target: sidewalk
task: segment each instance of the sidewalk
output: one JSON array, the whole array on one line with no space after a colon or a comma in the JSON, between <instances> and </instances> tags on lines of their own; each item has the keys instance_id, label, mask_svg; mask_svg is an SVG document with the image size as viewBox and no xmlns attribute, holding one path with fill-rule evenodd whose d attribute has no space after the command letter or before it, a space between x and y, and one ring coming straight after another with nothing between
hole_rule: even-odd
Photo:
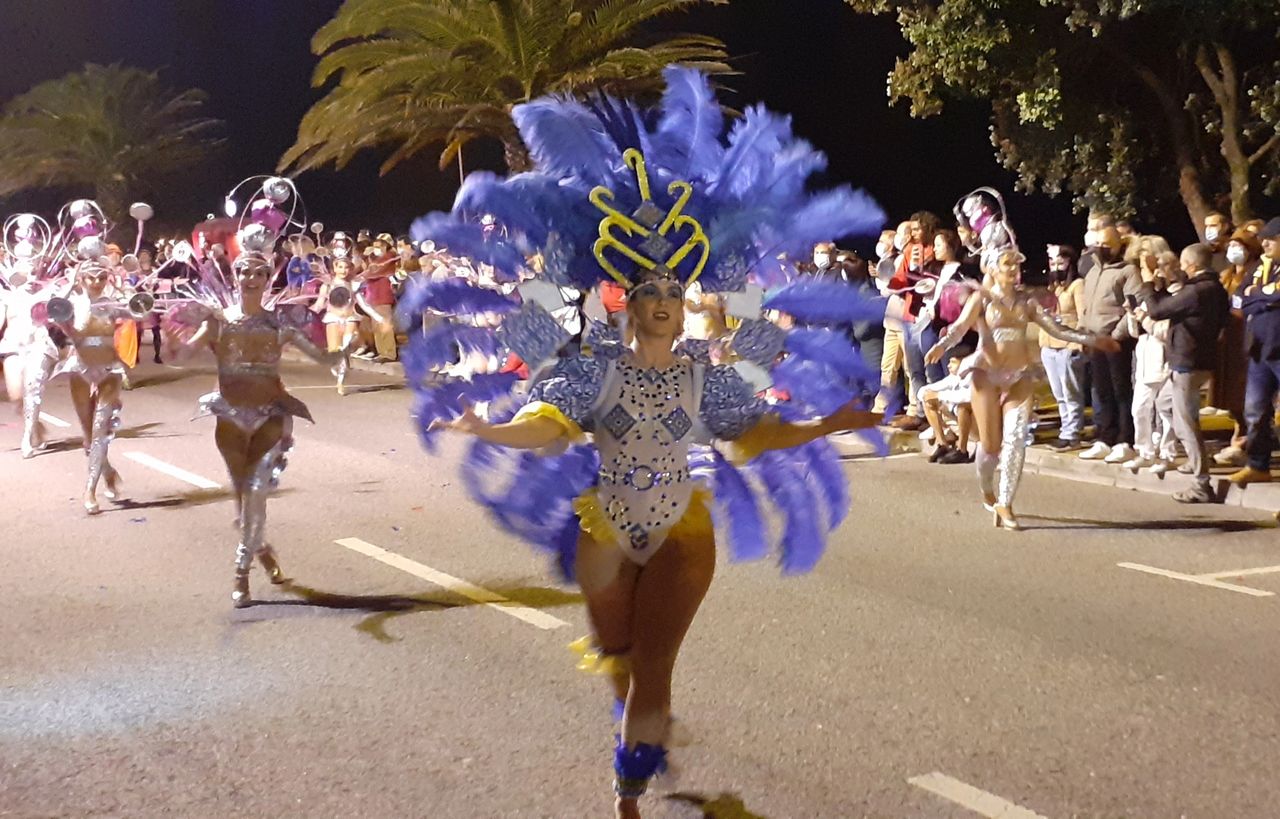
<instances>
[{"instance_id":1,"label":"sidewalk","mask_svg":"<svg viewBox=\"0 0 1280 819\"><path fill-rule=\"evenodd\" d=\"M399 362L379 363L353 356L349 360L349 370L375 373L400 379L404 379L403 365ZM282 359L291 363L313 364L317 366L313 360L295 348L286 346L282 353Z\"/></svg>"},{"instance_id":2,"label":"sidewalk","mask_svg":"<svg viewBox=\"0 0 1280 819\"><path fill-rule=\"evenodd\" d=\"M1116 465L1080 460L1078 451L1059 453L1042 445L1027 448L1024 473L1084 482L1121 489L1171 495L1192 485L1191 477L1172 470L1160 478L1143 470L1136 473ZM1236 469L1213 467L1212 488L1223 505L1259 510L1280 515L1280 476L1275 483L1237 487L1226 478ZM890 456L917 451L922 456L933 448L922 443L917 434L881 428L888 435ZM831 437L832 442L844 458L863 458L875 456L874 446L851 433Z\"/></svg>"}]
</instances>

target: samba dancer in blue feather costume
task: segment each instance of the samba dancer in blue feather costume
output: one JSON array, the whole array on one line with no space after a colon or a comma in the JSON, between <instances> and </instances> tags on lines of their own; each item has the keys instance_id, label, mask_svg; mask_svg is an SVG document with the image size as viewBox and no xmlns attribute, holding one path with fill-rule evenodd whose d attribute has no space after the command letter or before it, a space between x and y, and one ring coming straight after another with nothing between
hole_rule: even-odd
<instances>
[{"instance_id":1,"label":"samba dancer in blue feather costume","mask_svg":"<svg viewBox=\"0 0 1280 819\"><path fill-rule=\"evenodd\" d=\"M712 578L716 528L736 559L768 554L767 510L781 521L780 561L785 572L810 570L849 505L844 479L824 435L874 426L878 418L849 404L862 373L850 343L834 331L807 329L788 333L761 316L758 284L785 280L781 256L803 257L816 241L875 230L884 217L870 198L847 189L808 194L804 183L826 160L791 134L789 119L751 108L722 143L723 113L705 76L673 67L661 108L653 114L605 97L586 105L556 98L519 106L513 114L538 169L503 180L483 173L469 177L451 214L434 214L415 225L416 234L492 268L492 288L456 280L414 282L402 304L402 319L415 330L406 354L407 371L418 393L417 419L428 442L443 427L477 437L463 469L468 487L506 527L547 550L584 591L595 644L581 646L585 665L609 676L623 714L614 760L617 814L638 817L638 799L666 764L673 666L680 646ZM551 318L560 286L586 290L606 277L628 288L629 346L589 332L584 351L565 352L571 337ZM707 292L730 293L731 311L743 319L728 348L731 364L711 364L694 346L675 347L683 326L684 287L697 280ZM470 409L474 401L502 404L517 376L499 371L457 376L459 361L504 360L509 352L524 360L534 377L528 400L514 415L493 410L485 421ZM770 383L791 394L790 402L771 406L756 395ZM502 284L521 280L518 300ZM531 268L547 279L529 281Z\"/></svg>"}]
</instances>

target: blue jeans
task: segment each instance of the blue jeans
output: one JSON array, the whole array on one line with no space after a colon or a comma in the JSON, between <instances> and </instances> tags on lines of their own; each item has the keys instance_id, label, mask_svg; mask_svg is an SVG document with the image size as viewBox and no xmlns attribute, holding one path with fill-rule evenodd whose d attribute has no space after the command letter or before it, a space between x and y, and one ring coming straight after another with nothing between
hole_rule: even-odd
<instances>
[{"instance_id":1,"label":"blue jeans","mask_svg":"<svg viewBox=\"0 0 1280 819\"><path fill-rule=\"evenodd\" d=\"M1059 438L1070 441L1079 441L1083 415L1083 393L1081 385L1081 355L1076 351L1069 349L1053 349L1045 347L1040 352L1052 392L1058 404L1061 422Z\"/></svg>"},{"instance_id":2,"label":"blue jeans","mask_svg":"<svg viewBox=\"0 0 1280 819\"><path fill-rule=\"evenodd\" d=\"M1272 452L1276 443L1273 429L1274 403L1280 384L1280 361L1257 361L1250 359L1248 364L1245 406L1245 417L1248 429L1246 445L1249 466L1259 470L1269 471Z\"/></svg>"},{"instance_id":3,"label":"blue jeans","mask_svg":"<svg viewBox=\"0 0 1280 819\"><path fill-rule=\"evenodd\" d=\"M926 325L920 322L916 322L906 328L904 345L906 362L916 394L910 397L910 404L919 406L919 391L929 381L926 376L926 369L924 359L925 348L921 347L921 332L927 329Z\"/></svg>"}]
</instances>

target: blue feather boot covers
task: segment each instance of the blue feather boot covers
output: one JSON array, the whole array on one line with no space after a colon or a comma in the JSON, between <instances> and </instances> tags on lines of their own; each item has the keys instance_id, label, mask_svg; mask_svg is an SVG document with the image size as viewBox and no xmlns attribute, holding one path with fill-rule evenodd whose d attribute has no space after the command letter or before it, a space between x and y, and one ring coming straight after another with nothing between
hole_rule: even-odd
<instances>
[{"instance_id":1,"label":"blue feather boot covers","mask_svg":"<svg viewBox=\"0 0 1280 819\"><path fill-rule=\"evenodd\" d=\"M645 793L651 778L667 769L667 750L663 746L638 743L633 747L627 748L621 737L617 735L614 759L615 778L614 787L616 795L623 799L637 799Z\"/></svg>"}]
</instances>

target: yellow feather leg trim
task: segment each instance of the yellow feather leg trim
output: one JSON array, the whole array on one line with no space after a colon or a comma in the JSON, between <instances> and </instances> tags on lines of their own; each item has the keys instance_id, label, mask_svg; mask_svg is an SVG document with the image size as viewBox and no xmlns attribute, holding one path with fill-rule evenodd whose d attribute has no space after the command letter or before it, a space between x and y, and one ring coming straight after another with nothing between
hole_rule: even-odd
<instances>
[{"instance_id":1,"label":"yellow feather leg trim","mask_svg":"<svg viewBox=\"0 0 1280 819\"><path fill-rule=\"evenodd\" d=\"M711 493L700 487L694 490L688 507L680 519L669 531L668 537L691 538L714 536L714 526L710 511ZM580 528L600 544L618 544L618 539L613 526L600 504L596 490L590 489L574 500L574 509L579 519Z\"/></svg>"},{"instance_id":2,"label":"yellow feather leg trim","mask_svg":"<svg viewBox=\"0 0 1280 819\"><path fill-rule=\"evenodd\" d=\"M603 654L598 650L589 636L585 636L570 643L568 648L580 658L577 666L578 670L597 676L613 676L630 673L629 662L625 656Z\"/></svg>"},{"instance_id":3,"label":"yellow feather leg trim","mask_svg":"<svg viewBox=\"0 0 1280 819\"><path fill-rule=\"evenodd\" d=\"M689 506L681 518L672 528L668 536L680 539L700 539L714 536L714 526L710 511L711 493L705 489L697 488L693 493Z\"/></svg>"},{"instance_id":4,"label":"yellow feather leg trim","mask_svg":"<svg viewBox=\"0 0 1280 819\"><path fill-rule=\"evenodd\" d=\"M518 411L513 421L518 421L530 418L548 418L554 421L562 427L567 438L576 443L582 442L585 438L585 434L578 424L568 417L552 403L534 401L527 404Z\"/></svg>"}]
</instances>

